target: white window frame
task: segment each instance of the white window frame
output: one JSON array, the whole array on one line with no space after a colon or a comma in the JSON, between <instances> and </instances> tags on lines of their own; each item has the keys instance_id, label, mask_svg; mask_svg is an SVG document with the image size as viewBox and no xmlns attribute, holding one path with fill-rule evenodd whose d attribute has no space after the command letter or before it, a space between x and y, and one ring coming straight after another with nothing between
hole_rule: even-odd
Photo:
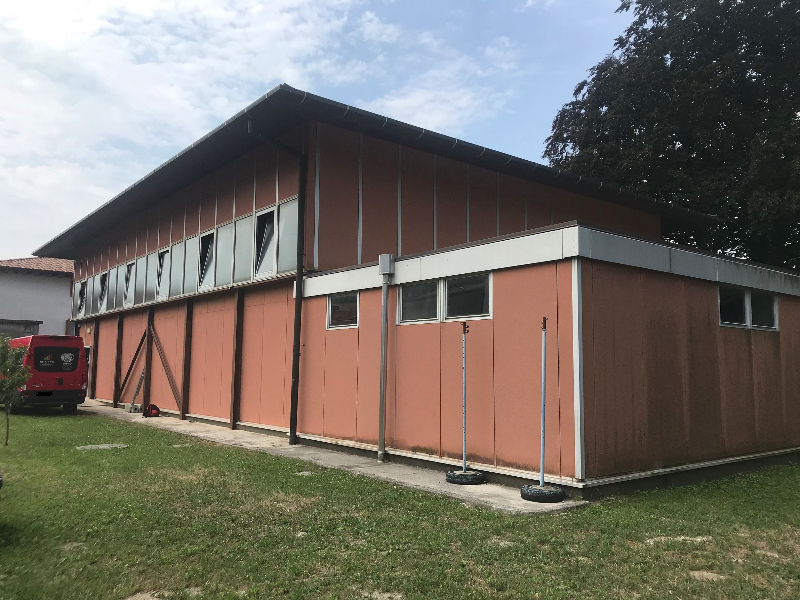
<instances>
[{"instance_id":1,"label":"white window frame","mask_svg":"<svg viewBox=\"0 0 800 600\"><path fill-rule=\"evenodd\" d=\"M441 321L443 312L442 293L442 279L436 279L432 280L427 280L404 284L397 286L397 306L396 325L405 325L423 323L435 323ZM416 319L402 320L402 292L403 288L426 283L436 283L437 289L437 313L435 318L429 319Z\"/></svg>"},{"instance_id":2,"label":"white window frame","mask_svg":"<svg viewBox=\"0 0 800 600\"><path fill-rule=\"evenodd\" d=\"M764 331L779 331L779 322L778 299L777 294L765 290L753 290L733 285L719 284L717 289L718 311L718 322L720 327L724 327L738 329L750 329ZM745 313L745 324L723 322L721 318L721 309L720 288L730 288L740 290L744 292ZM772 299L773 316L775 325L771 327L756 325L752 324L752 292L754 291L758 293L770 295Z\"/></svg>"},{"instance_id":3,"label":"white window frame","mask_svg":"<svg viewBox=\"0 0 800 600\"><path fill-rule=\"evenodd\" d=\"M396 325L408 325L428 323L458 322L493 319L493 272L481 271L479 272L462 274L455 276L440 278L436 280L427 280L411 282L397 286L397 298ZM452 280L483 275L488 276L489 310L488 314L470 316L452 317L447 317L447 281ZM402 289L405 285L409 286L437 281L437 315L436 319L402 320Z\"/></svg>"},{"instance_id":4,"label":"white window frame","mask_svg":"<svg viewBox=\"0 0 800 600\"><path fill-rule=\"evenodd\" d=\"M357 291L338 292L326 295L327 310L326 308L326 330L358 329L360 322L360 291L356 290ZM333 296L349 294L354 294L356 294L356 324L352 325L331 325L331 297Z\"/></svg>"}]
</instances>

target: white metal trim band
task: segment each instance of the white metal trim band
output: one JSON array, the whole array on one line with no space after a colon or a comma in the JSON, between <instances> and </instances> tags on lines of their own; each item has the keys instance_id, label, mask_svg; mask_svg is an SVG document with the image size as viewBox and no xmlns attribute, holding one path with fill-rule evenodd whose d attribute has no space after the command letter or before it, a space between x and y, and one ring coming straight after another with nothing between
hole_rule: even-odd
<instances>
[{"instance_id":1,"label":"white metal trim band","mask_svg":"<svg viewBox=\"0 0 800 600\"><path fill-rule=\"evenodd\" d=\"M415 257L399 257L395 264L394 284L401 284L529 265L580 257L727 284L800 297L800 276L749 263L697 253L692 251L597 230L579 225L573 225L560 229L539 231L453 249L438 251ZM380 288L382 280L375 265L310 276L305 285L305 296L309 297L338 292Z\"/></svg>"}]
</instances>

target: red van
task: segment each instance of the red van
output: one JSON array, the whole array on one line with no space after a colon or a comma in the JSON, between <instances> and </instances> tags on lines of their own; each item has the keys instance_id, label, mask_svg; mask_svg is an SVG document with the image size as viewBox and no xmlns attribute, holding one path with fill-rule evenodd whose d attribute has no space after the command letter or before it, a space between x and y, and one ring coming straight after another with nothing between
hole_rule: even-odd
<instances>
[{"instance_id":1,"label":"red van","mask_svg":"<svg viewBox=\"0 0 800 600\"><path fill-rule=\"evenodd\" d=\"M88 377L86 354L82 338L77 336L34 335L11 340L10 345L17 348L26 346L27 350L22 363L30 369L31 376L25 385L19 391L23 406L62 406L65 413L75 413L78 404L83 403L86 396Z\"/></svg>"}]
</instances>

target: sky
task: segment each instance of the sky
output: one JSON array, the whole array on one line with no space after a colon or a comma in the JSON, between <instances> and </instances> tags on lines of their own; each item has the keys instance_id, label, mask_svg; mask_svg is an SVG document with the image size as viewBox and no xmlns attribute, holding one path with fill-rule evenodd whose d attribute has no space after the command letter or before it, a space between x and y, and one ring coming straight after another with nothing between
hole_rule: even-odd
<instances>
[{"instance_id":1,"label":"sky","mask_svg":"<svg viewBox=\"0 0 800 600\"><path fill-rule=\"evenodd\" d=\"M633 19L630 13L615 14L618 0L57 0L25 0L0 4L0 259L24 257L280 83L537 162L543 162L542 154L553 118L591 67L613 50L613 42Z\"/></svg>"}]
</instances>

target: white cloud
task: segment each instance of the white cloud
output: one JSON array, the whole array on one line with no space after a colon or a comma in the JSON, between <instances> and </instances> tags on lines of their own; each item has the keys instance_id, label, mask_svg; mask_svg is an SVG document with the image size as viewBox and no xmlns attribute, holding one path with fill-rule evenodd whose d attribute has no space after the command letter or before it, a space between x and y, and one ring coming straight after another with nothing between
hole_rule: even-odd
<instances>
[{"instance_id":1,"label":"white cloud","mask_svg":"<svg viewBox=\"0 0 800 600\"><path fill-rule=\"evenodd\" d=\"M368 41L375 41L387 43L392 43L397 41L400 35L400 27L396 25L388 23L384 23L373 11L366 11L362 16L360 20L360 29L364 39Z\"/></svg>"},{"instance_id":2,"label":"white cloud","mask_svg":"<svg viewBox=\"0 0 800 600\"><path fill-rule=\"evenodd\" d=\"M517 68L516 57L516 52L513 48L512 44L508 37L502 36L495 39L493 43L485 48L484 55L502 70L507 71L512 70Z\"/></svg>"},{"instance_id":3,"label":"white cloud","mask_svg":"<svg viewBox=\"0 0 800 600\"><path fill-rule=\"evenodd\" d=\"M0 198L6 215L0 227L0 257L24 256L201 135L283 80L300 87L351 82L367 76L368 64L345 55L334 43L346 25L348 12L355 0L229 0L224 3L201 0L158 1L86 0L51 2L35 1L0 3L0 81L4 81L0 104ZM45 208L57 205L59 218Z\"/></svg>"},{"instance_id":4,"label":"white cloud","mask_svg":"<svg viewBox=\"0 0 800 600\"><path fill-rule=\"evenodd\" d=\"M540 7L546 9L548 9L560 3L562 0L526 0L523 5L516 9L517 12L521 12L534 7Z\"/></svg>"},{"instance_id":5,"label":"white cloud","mask_svg":"<svg viewBox=\"0 0 800 600\"><path fill-rule=\"evenodd\" d=\"M372 10L353 16L364 0L28 0L0 3L0 197L4 217L0 224L0 258L25 256L281 81L305 90L358 84L362 106L427 128L458 135L474 122L488 118L509 99L489 74L502 76L516 60L513 45L500 37L485 48L469 50L475 57L453 49L452 44L430 32L413 31L404 36L400 25L384 22ZM391 44L392 54L374 53L375 42Z\"/></svg>"},{"instance_id":6,"label":"white cloud","mask_svg":"<svg viewBox=\"0 0 800 600\"><path fill-rule=\"evenodd\" d=\"M442 61L421 75L413 78L411 82L377 99L360 104L366 109L428 129L451 135L460 135L467 125L479 119L491 118L493 112L502 108L509 96L484 83L476 80L482 76L482 68L468 56L458 55Z\"/></svg>"}]
</instances>

